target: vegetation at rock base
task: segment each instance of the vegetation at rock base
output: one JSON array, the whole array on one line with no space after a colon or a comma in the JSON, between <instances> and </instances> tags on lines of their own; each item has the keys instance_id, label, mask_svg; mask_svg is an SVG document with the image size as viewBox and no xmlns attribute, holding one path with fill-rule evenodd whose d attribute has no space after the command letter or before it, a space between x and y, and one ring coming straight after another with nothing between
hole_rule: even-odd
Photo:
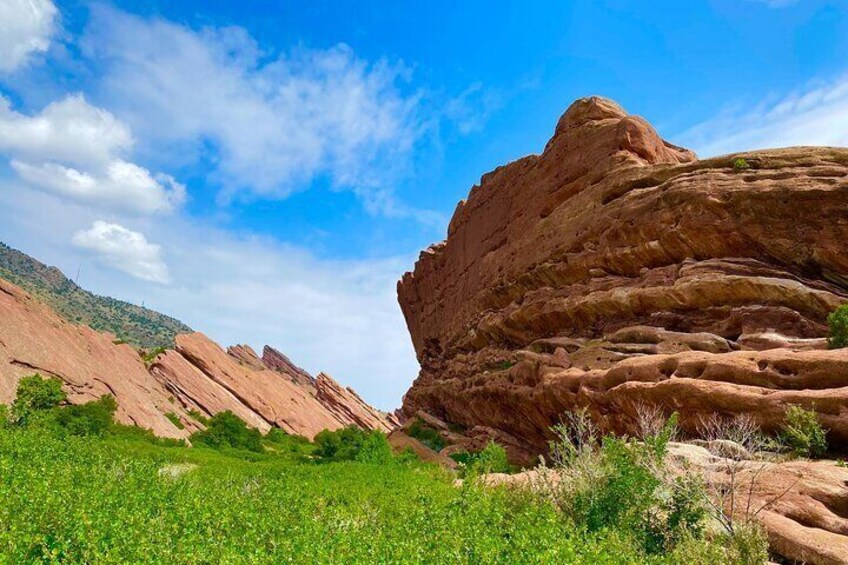
<instances>
[{"instance_id":1,"label":"vegetation at rock base","mask_svg":"<svg viewBox=\"0 0 848 565\"><path fill-rule=\"evenodd\" d=\"M440 451L446 446L446 442L437 431L425 425L420 419L416 418L411 424L406 431L407 435L414 438L435 451Z\"/></svg>"},{"instance_id":2,"label":"vegetation at rock base","mask_svg":"<svg viewBox=\"0 0 848 565\"><path fill-rule=\"evenodd\" d=\"M194 447L154 439L148 432L112 423L103 430L103 414L114 412L114 401L107 397L81 406L58 406L53 395L44 394L53 381L38 378L25 386L34 418L0 428L0 563L529 563L658 564L755 563L728 549L742 544L722 536L708 538L700 526L701 513L692 494L682 488L667 500L661 497L648 465L664 450L664 436L641 443L605 438L598 444L603 480L595 483L597 492L581 491L570 512L537 491L487 487L474 478L457 487L452 473L403 456L391 456L384 434L347 428L321 434L314 444L278 430L261 437L229 412L210 418L206 436L193 435ZM482 471L492 470L505 459L502 448L490 443L478 456Z\"/></svg>"},{"instance_id":3,"label":"vegetation at rock base","mask_svg":"<svg viewBox=\"0 0 848 565\"><path fill-rule=\"evenodd\" d=\"M828 340L828 346L832 349L848 347L848 305L842 305L828 316L827 322L829 331Z\"/></svg>"},{"instance_id":4,"label":"vegetation at rock base","mask_svg":"<svg viewBox=\"0 0 848 565\"><path fill-rule=\"evenodd\" d=\"M778 437L781 444L794 455L801 457L821 457L827 450L826 431L818 421L816 412L796 405L790 405L786 411L784 424Z\"/></svg>"},{"instance_id":5,"label":"vegetation at rock base","mask_svg":"<svg viewBox=\"0 0 848 565\"><path fill-rule=\"evenodd\" d=\"M158 347L169 347L173 345L176 334L192 332L190 328L178 320L146 308L108 297L96 295L83 289L69 279L57 268L48 266L0 242L0 277L13 283L43 301L64 319L72 323L86 325L98 331L112 332L118 338L115 343L129 343L135 347L153 350Z\"/></svg>"}]
</instances>

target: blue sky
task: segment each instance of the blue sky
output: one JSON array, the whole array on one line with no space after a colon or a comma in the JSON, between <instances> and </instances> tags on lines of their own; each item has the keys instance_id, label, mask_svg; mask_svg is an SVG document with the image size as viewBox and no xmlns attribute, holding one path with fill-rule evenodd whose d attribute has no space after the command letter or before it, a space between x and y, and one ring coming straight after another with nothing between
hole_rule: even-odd
<instances>
[{"instance_id":1,"label":"blue sky","mask_svg":"<svg viewBox=\"0 0 848 565\"><path fill-rule=\"evenodd\" d=\"M848 143L848 12L843 2L820 0L756 0L652 1L448 2L116 1L0 0L0 195L0 239L72 274L81 266L83 286L172 314L223 343L273 344L312 371L325 370L382 408L396 407L418 369L394 295L394 283L413 263L419 250L443 238L453 208L485 171L543 148L558 118L573 99L592 94L606 95L653 123L664 137L706 156L771 146Z\"/></svg>"}]
</instances>

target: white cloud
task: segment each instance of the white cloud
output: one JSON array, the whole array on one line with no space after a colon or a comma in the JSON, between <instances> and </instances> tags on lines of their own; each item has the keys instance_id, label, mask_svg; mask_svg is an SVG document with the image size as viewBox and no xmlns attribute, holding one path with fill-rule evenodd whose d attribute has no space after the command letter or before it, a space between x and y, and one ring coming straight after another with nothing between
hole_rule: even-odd
<instances>
[{"instance_id":1,"label":"white cloud","mask_svg":"<svg viewBox=\"0 0 848 565\"><path fill-rule=\"evenodd\" d=\"M121 225L98 220L93 223L89 229L79 231L72 237L72 242L76 247L92 252L106 264L141 280L164 284L169 282L169 275L167 266L161 258L161 246L148 242L144 234L133 231Z\"/></svg>"},{"instance_id":2,"label":"white cloud","mask_svg":"<svg viewBox=\"0 0 848 565\"><path fill-rule=\"evenodd\" d=\"M831 146L848 146L848 76L837 80L821 84L783 96L773 96L753 104L728 108L715 117L701 123L677 136L676 140L688 147L695 149L701 157L758 149L808 145Z\"/></svg>"},{"instance_id":3,"label":"white cloud","mask_svg":"<svg viewBox=\"0 0 848 565\"><path fill-rule=\"evenodd\" d=\"M167 175L159 174L154 177L149 171L132 163L121 160L111 161L100 174L92 174L54 163L36 165L12 159L11 165L21 178L36 187L82 202L90 202L113 209L148 214L160 212L170 212L179 207L185 200L185 187Z\"/></svg>"},{"instance_id":4,"label":"white cloud","mask_svg":"<svg viewBox=\"0 0 848 565\"><path fill-rule=\"evenodd\" d=\"M167 276L153 277L171 280L166 286L127 277L115 271L117 258L108 260L98 250L113 248L99 242L123 239L119 237L79 236L99 243L82 247L70 243L75 230L98 221L97 212L80 205L65 205L47 194L24 190L17 183L0 181L0 193L14 195L0 210L0 239L50 264L56 265L72 277L82 265L81 285L90 290L151 307L182 320L222 344L247 343L258 349L268 343L287 353L292 359L314 373L323 370L360 392L366 400L386 409L397 407L419 369L400 308L396 301L396 281L415 261L414 255L372 259L338 260L319 258L304 248L283 244L272 239L230 233L187 218L154 216L118 222L128 231L145 233L143 242L156 241L166 246L158 256L160 263L167 251ZM123 256L117 250L109 257Z\"/></svg>"},{"instance_id":5,"label":"white cloud","mask_svg":"<svg viewBox=\"0 0 848 565\"><path fill-rule=\"evenodd\" d=\"M410 72L401 65L382 61L372 64L358 58L348 46L340 45L324 50L298 48L279 56L262 53L247 32L239 28L195 30L163 20L146 20L105 8L96 9L84 43L87 55L105 65L104 94L116 112L131 123L134 130L151 143L205 142L216 150L216 180L222 184L224 198L241 195L283 198L317 178L326 178L336 188L350 188L381 211L402 215L406 213L393 199L390 187L392 176L405 166L408 152L420 134L416 113L419 97L401 92Z\"/></svg>"},{"instance_id":6,"label":"white cloud","mask_svg":"<svg viewBox=\"0 0 848 565\"><path fill-rule=\"evenodd\" d=\"M8 99L0 97L0 151L13 152L20 157L29 159L63 161L78 164L106 164L117 155L127 154L133 144L133 138L129 127L107 111L90 105L81 94L68 96L47 106L38 114L29 116L13 111Z\"/></svg>"},{"instance_id":7,"label":"white cloud","mask_svg":"<svg viewBox=\"0 0 848 565\"><path fill-rule=\"evenodd\" d=\"M11 166L21 178L35 187L64 197L110 209L129 211L145 214L174 211L185 200L185 188L171 177L163 174L153 174L146 169L120 158L129 152L133 144L133 138L129 127L107 111L90 105L82 95L71 95L46 107L36 115L28 116L12 110L9 101L0 96L0 151L12 156Z\"/></svg>"},{"instance_id":8,"label":"white cloud","mask_svg":"<svg viewBox=\"0 0 848 565\"><path fill-rule=\"evenodd\" d=\"M24 65L32 54L47 51L54 28L58 11L51 0L0 0L0 72L11 72Z\"/></svg>"}]
</instances>

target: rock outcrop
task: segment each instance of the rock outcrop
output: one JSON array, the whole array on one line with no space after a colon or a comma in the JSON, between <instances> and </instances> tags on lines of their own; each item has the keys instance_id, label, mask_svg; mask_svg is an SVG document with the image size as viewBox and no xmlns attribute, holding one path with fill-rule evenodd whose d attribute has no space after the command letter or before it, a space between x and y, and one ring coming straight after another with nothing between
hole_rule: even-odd
<instances>
[{"instance_id":1,"label":"rock outcrop","mask_svg":"<svg viewBox=\"0 0 848 565\"><path fill-rule=\"evenodd\" d=\"M119 421L149 429L159 436L185 438L203 426L196 414L207 417L228 409L264 433L273 426L312 439L319 431L351 425L388 432L397 424L395 419L372 408L350 389L343 388L326 374L314 379L275 350L265 347L278 370L271 369L248 345L233 346L226 351L201 333L177 335L175 349L162 352L148 366L132 346L120 343L114 336L67 322L26 292L0 278L0 404L13 402L19 378L36 373L58 378L62 381L72 403L85 403L106 394L114 395L118 405L116 416ZM175 417L182 423L182 430L170 420Z\"/></svg>"},{"instance_id":2,"label":"rock outcrop","mask_svg":"<svg viewBox=\"0 0 848 565\"><path fill-rule=\"evenodd\" d=\"M680 413L683 430L694 431L703 415L748 413L767 431L779 426L788 403L816 410L834 446L848 447L848 350L825 351L826 316L848 298L848 149L810 147L760 151L703 160L662 140L648 123L600 97L577 100L561 119L542 154L529 156L486 174L454 212L446 241L429 247L398 284L398 295L422 370L404 400L407 417L421 410L468 429L480 426L496 429L523 442L527 461L545 450L550 428L564 412L584 405L607 431L632 432L637 408L642 402Z\"/></svg>"},{"instance_id":3,"label":"rock outcrop","mask_svg":"<svg viewBox=\"0 0 848 565\"><path fill-rule=\"evenodd\" d=\"M150 376L141 357L131 345L116 343L114 336L97 332L85 326L76 326L62 319L43 304L19 288L0 278L0 403L9 404L14 400L18 381L23 377L36 373L61 379L71 403L86 403L107 394L113 395L118 403L116 419L124 424L133 424L152 430L156 435L175 438L186 438L192 429L179 430L164 414L172 412L187 420L187 416L178 403L172 401L166 389Z\"/></svg>"},{"instance_id":4,"label":"rock outcrop","mask_svg":"<svg viewBox=\"0 0 848 565\"><path fill-rule=\"evenodd\" d=\"M838 565L848 562L848 520L845 516L848 505L848 468L841 467L832 461L812 461L802 460L771 462L749 459L727 459L725 455L692 444L671 443L666 457L667 465L673 476L679 473L697 474L703 477L711 493L721 492L724 498L716 500L716 507L721 508L736 523L747 520L756 520L765 528L772 552L790 563L807 563L821 565ZM543 490L557 487L562 477L554 470L537 468L514 474L490 474L483 477L484 483L490 486L505 486ZM736 449L745 450L737 445Z\"/></svg>"}]
</instances>

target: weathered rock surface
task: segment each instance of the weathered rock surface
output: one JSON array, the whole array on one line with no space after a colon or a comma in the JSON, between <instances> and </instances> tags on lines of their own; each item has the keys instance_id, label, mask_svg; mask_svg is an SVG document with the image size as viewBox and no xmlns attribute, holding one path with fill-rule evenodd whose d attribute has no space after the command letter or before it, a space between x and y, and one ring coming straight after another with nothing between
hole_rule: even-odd
<instances>
[{"instance_id":1,"label":"weathered rock surface","mask_svg":"<svg viewBox=\"0 0 848 565\"><path fill-rule=\"evenodd\" d=\"M751 460L729 461L701 447L684 444L670 444L669 463L687 472L695 471L703 474L709 484L715 485L724 492L734 492L733 507L737 519L753 518L765 527L772 551L792 562L820 565L835 565L848 563L848 468L838 466L834 461L808 461L802 460L774 463ZM730 512L731 496L725 495L725 511Z\"/></svg>"},{"instance_id":2,"label":"weathered rock surface","mask_svg":"<svg viewBox=\"0 0 848 565\"><path fill-rule=\"evenodd\" d=\"M160 437L186 438L191 429L180 430L166 418L165 413L172 412L185 417L180 404L171 401L165 388L150 376L138 352L129 345L116 345L114 336L97 332L85 326L75 326L58 317L55 313L19 288L0 278L0 403L7 404L14 400L18 381L23 377L36 373L61 379L72 403L90 402L106 394L112 394L118 402L117 420L126 424L134 424L151 430Z\"/></svg>"},{"instance_id":3,"label":"weathered rock surface","mask_svg":"<svg viewBox=\"0 0 848 565\"><path fill-rule=\"evenodd\" d=\"M480 426L496 429L523 442L527 461L546 448L548 429L566 411L584 405L607 430L632 433L638 403L656 404L680 413L683 430L694 431L703 415L748 413L768 431L779 425L787 404L796 403L817 411L834 446L848 448L848 350L823 351L827 315L848 298L848 149L806 147L763 151L703 160L662 140L648 123L604 99L590 98L576 101L563 116L542 154L526 157L487 174L455 211L446 240L427 249L398 285L398 295L422 370L405 398L404 412L409 417L422 410L469 429ZM745 159L745 167L733 166L738 156Z\"/></svg>"},{"instance_id":4,"label":"weathered rock surface","mask_svg":"<svg viewBox=\"0 0 848 565\"><path fill-rule=\"evenodd\" d=\"M159 436L185 438L203 426L188 413L195 410L206 417L229 409L250 425L266 432L273 426L310 438L324 429L336 429L351 425L388 432L398 424L393 416L385 415L368 405L351 389L342 387L325 374L314 379L275 350L266 347L265 351L281 370L271 370L249 345L234 346L225 351L201 333L183 334L176 337L176 349L163 352L147 367L137 351L129 345L119 344L114 336L68 323L24 291L0 278L0 403L10 403L14 398L19 378L36 373L61 379L72 403L85 403L106 394L114 395L118 405L116 417L119 421L149 429ZM165 414L175 415L185 428L178 429Z\"/></svg>"},{"instance_id":5,"label":"weathered rock surface","mask_svg":"<svg viewBox=\"0 0 848 565\"><path fill-rule=\"evenodd\" d=\"M308 388L315 387L315 379L306 371L293 363L286 355L271 347L266 345L263 350L262 361L267 368L288 375L292 381Z\"/></svg>"},{"instance_id":6,"label":"weathered rock surface","mask_svg":"<svg viewBox=\"0 0 848 565\"><path fill-rule=\"evenodd\" d=\"M818 565L835 565L848 563L848 487L848 468L841 467L832 461L807 461L769 462L750 460L726 459L701 446L682 443L671 443L667 457L669 468L676 472L700 473L711 487L709 492L723 492L725 511L733 514L735 520L755 519L766 529L772 552L791 562ZM534 469L511 475L498 473L484 476L482 481L491 486L507 486L525 488L551 488L561 480L555 471ZM713 498L718 504L721 498Z\"/></svg>"}]
</instances>

